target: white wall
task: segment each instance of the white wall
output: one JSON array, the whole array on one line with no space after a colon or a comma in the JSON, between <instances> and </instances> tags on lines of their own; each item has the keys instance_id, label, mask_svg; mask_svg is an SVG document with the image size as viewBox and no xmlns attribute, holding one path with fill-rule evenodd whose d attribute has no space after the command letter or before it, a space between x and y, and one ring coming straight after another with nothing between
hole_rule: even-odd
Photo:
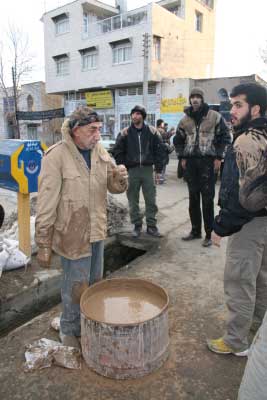
<instances>
[{"instance_id":1,"label":"white wall","mask_svg":"<svg viewBox=\"0 0 267 400\"><path fill-rule=\"evenodd\" d=\"M193 80L185 78L186 79L173 79L163 80L161 84L161 104L163 105L165 100L170 103L175 102L178 97L181 101L175 112L171 105L169 110L164 111L161 107L161 118L169 124L169 128L176 127L178 123L183 116L184 115L183 111L184 105L189 105L189 93L191 88L193 84Z\"/></svg>"},{"instance_id":2,"label":"white wall","mask_svg":"<svg viewBox=\"0 0 267 400\"><path fill-rule=\"evenodd\" d=\"M77 1L60 8L60 13L57 9L44 15L43 19L44 25L45 57L46 79L46 87L48 93L53 93L90 88L99 88L112 85L135 83L143 80L143 62L142 51L143 47L142 36L144 32L148 31L148 25L151 24L148 17L148 22L114 31L101 34L92 38L83 39L82 29L83 15L82 1ZM112 65L112 49L109 42L125 39L123 38L131 38L133 42L132 58L132 62L126 64L116 65ZM89 71L81 71L81 56L78 50L92 46L98 46L99 53L98 58L98 65L97 69ZM55 25L51 17L64 12L69 13L70 19L70 32L57 36L55 34ZM62 76L56 76L56 68L54 59L51 57L65 53L69 54L70 60L70 74ZM148 10L151 10L152 5L148 5Z\"/></svg>"}]
</instances>

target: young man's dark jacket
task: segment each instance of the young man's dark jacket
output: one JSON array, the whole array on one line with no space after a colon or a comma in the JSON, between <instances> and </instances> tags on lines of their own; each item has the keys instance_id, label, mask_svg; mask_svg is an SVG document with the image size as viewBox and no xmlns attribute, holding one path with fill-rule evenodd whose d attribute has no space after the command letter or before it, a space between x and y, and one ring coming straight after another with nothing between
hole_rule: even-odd
<instances>
[{"instance_id":1,"label":"young man's dark jacket","mask_svg":"<svg viewBox=\"0 0 267 400\"><path fill-rule=\"evenodd\" d=\"M173 151L173 147L170 144L170 136L165 131L163 128L157 128L158 132L158 133L160 136L162 149L163 157L163 165L168 165L169 161L169 156L172 152Z\"/></svg>"},{"instance_id":2,"label":"young man's dark jacket","mask_svg":"<svg viewBox=\"0 0 267 400\"><path fill-rule=\"evenodd\" d=\"M124 164L129 169L135 167L155 165L155 172L161 173L163 166L163 151L161 143L161 139L157 131L154 127L144 124L141 130L138 130L132 123L129 128L124 128L119 134L112 152L117 164Z\"/></svg>"},{"instance_id":3,"label":"young man's dark jacket","mask_svg":"<svg viewBox=\"0 0 267 400\"><path fill-rule=\"evenodd\" d=\"M192 105L185 110L185 115L181 120L178 125L175 137L173 142L179 159L183 159L187 158L196 157L200 158L205 157L211 157L215 159L221 159L224 153L225 147L231 140L228 128L221 114L209 108L208 104L204 103L199 111L193 111Z\"/></svg>"},{"instance_id":4,"label":"young man's dark jacket","mask_svg":"<svg viewBox=\"0 0 267 400\"><path fill-rule=\"evenodd\" d=\"M220 236L228 236L241 230L242 226L252 220L254 217L267 216L267 212L265 208L263 208L255 212L249 211L242 207L239 201L239 194L240 188L239 184L240 180L240 169L242 174L242 170L238 166L238 160L241 156L237 153L240 151L236 141L242 139L240 135L254 135L254 140L252 136L252 142L256 139L255 135L258 135L259 140L261 135L265 135L267 138L267 119L262 117L250 121L246 126L241 128L238 132L235 132L233 143L227 149L219 196L219 205L221 209L219 213L215 218L214 225L214 232ZM255 159L255 157L249 149L243 157L243 164L248 165L251 160Z\"/></svg>"}]
</instances>

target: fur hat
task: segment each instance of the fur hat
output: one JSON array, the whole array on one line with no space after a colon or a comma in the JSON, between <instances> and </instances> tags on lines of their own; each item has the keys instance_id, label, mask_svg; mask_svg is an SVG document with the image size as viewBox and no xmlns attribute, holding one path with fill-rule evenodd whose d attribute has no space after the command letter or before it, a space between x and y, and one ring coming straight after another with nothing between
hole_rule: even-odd
<instances>
[{"instance_id":1,"label":"fur hat","mask_svg":"<svg viewBox=\"0 0 267 400\"><path fill-rule=\"evenodd\" d=\"M144 107L140 105L135 105L135 106L131 111L131 115L136 112L140 113L142 115L144 120L145 120L147 115L146 111Z\"/></svg>"}]
</instances>

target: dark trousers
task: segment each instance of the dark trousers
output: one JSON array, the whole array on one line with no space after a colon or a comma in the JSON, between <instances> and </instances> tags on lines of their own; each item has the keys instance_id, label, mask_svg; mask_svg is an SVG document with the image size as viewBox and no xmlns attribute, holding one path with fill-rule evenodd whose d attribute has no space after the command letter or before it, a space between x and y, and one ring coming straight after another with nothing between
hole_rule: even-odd
<instances>
[{"instance_id":1,"label":"dark trousers","mask_svg":"<svg viewBox=\"0 0 267 400\"><path fill-rule=\"evenodd\" d=\"M145 202L145 213L147 226L156 226L157 221L156 216L158 209L156 203L156 190L154 181L153 170L153 166L144 166L140 167L131 168L128 170L129 178L129 184L127 194L129 205L130 217L132 224L138 225L142 225L142 221L143 217L140 211L139 202L140 189L142 188L142 190Z\"/></svg>"},{"instance_id":2,"label":"dark trousers","mask_svg":"<svg viewBox=\"0 0 267 400\"><path fill-rule=\"evenodd\" d=\"M200 196L202 199L202 210L205 230L207 238L210 238L212 230L214 218L214 207L215 185L214 163L214 159L209 157L204 158L191 158L187 159L184 175L186 181L188 185L189 195L189 211L192 228L192 233L197 235L201 233L202 217L200 203Z\"/></svg>"}]
</instances>

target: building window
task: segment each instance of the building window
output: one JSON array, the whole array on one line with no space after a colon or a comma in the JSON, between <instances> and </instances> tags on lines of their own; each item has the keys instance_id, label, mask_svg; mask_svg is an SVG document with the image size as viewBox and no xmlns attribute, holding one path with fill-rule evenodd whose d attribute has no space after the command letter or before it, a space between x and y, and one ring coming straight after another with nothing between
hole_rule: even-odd
<instances>
[{"instance_id":1,"label":"building window","mask_svg":"<svg viewBox=\"0 0 267 400\"><path fill-rule=\"evenodd\" d=\"M202 32L203 30L203 14L197 11L195 11L195 30L198 32Z\"/></svg>"},{"instance_id":2,"label":"building window","mask_svg":"<svg viewBox=\"0 0 267 400\"><path fill-rule=\"evenodd\" d=\"M148 94L156 94L156 85L148 85Z\"/></svg>"},{"instance_id":3,"label":"building window","mask_svg":"<svg viewBox=\"0 0 267 400\"><path fill-rule=\"evenodd\" d=\"M56 75L59 76L63 76L69 74L69 59L68 55L64 54L65 55L61 55L53 57L55 61L56 65Z\"/></svg>"},{"instance_id":4,"label":"building window","mask_svg":"<svg viewBox=\"0 0 267 400\"><path fill-rule=\"evenodd\" d=\"M30 95L28 95L27 100L27 111L31 112L32 110L33 112L33 103L34 105L33 97Z\"/></svg>"},{"instance_id":5,"label":"building window","mask_svg":"<svg viewBox=\"0 0 267 400\"><path fill-rule=\"evenodd\" d=\"M80 50L79 51L81 55L82 61L82 70L85 71L92 69L94 69L97 67L97 63L98 53L97 48L94 46L89 48Z\"/></svg>"},{"instance_id":6,"label":"building window","mask_svg":"<svg viewBox=\"0 0 267 400\"><path fill-rule=\"evenodd\" d=\"M146 120L147 124L155 126L155 114L147 114L147 116Z\"/></svg>"},{"instance_id":7,"label":"building window","mask_svg":"<svg viewBox=\"0 0 267 400\"><path fill-rule=\"evenodd\" d=\"M212 9L214 8L214 0L201 0L202 3L208 7Z\"/></svg>"},{"instance_id":8,"label":"building window","mask_svg":"<svg viewBox=\"0 0 267 400\"><path fill-rule=\"evenodd\" d=\"M27 127L27 131L28 139L31 140L37 140L38 136L38 125L35 125L31 124L33 125L28 125Z\"/></svg>"},{"instance_id":9,"label":"building window","mask_svg":"<svg viewBox=\"0 0 267 400\"><path fill-rule=\"evenodd\" d=\"M14 97L7 97L9 98L4 97L3 100L4 112L6 113L10 112L14 112L15 110L15 102Z\"/></svg>"},{"instance_id":10,"label":"building window","mask_svg":"<svg viewBox=\"0 0 267 400\"><path fill-rule=\"evenodd\" d=\"M131 115L129 114L121 114L120 117L120 130L124 129L126 127L130 126L131 122Z\"/></svg>"},{"instance_id":11,"label":"building window","mask_svg":"<svg viewBox=\"0 0 267 400\"><path fill-rule=\"evenodd\" d=\"M177 0L179 1L175 2L176 4L163 7L165 8L172 13L173 13L177 16L181 18L185 18L185 0Z\"/></svg>"},{"instance_id":12,"label":"building window","mask_svg":"<svg viewBox=\"0 0 267 400\"><path fill-rule=\"evenodd\" d=\"M130 62L132 59L132 44L129 39L121 41L111 43L112 51L112 62L114 65L119 64Z\"/></svg>"},{"instance_id":13,"label":"building window","mask_svg":"<svg viewBox=\"0 0 267 400\"><path fill-rule=\"evenodd\" d=\"M123 96L127 96L127 89L119 89L119 92L118 93L120 97Z\"/></svg>"},{"instance_id":14,"label":"building window","mask_svg":"<svg viewBox=\"0 0 267 400\"><path fill-rule=\"evenodd\" d=\"M130 87L132 88L128 88L128 96L136 96L136 89L138 88L134 87Z\"/></svg>"},{"instance_id":15,"label":"building window","mask_svg":"<svg viewBox=\"0 0 267 400\"><path fill-rule=\"evenodd\" d=\"M57 16L52 18L52 19L55 24L55 31L56 35L60 35L66 33L70 31L69 17L68 14L64 13L62 14Z\"/></svg>"},{"instance_id":16,"label":"building window","mask_svg":"<svg viewBox=\"0 0 267 400\"><path fill-rule=\"evenodd\" d=\"M85 13L84 11L83 16L83 31L84 33L88 33L89 22L89 18L88 13Z\"/></svg>"},{"instance_id":17,"label":"building window","mask_svg":"<svg viewBox=\"0 0 267 400\"><path fill-rule=\"evenodd\" d=\"M154 36L153 39L153 59L159 62L160 62L161 45L161 38L157 36Z\"/></svg>"},{"instance_id":18,"label":"building window","mask_svg":"<svg viewBox=\"0 0 267 400\"><path fill-rule=\"evenodd\" d=\"M92 24L96 23L99 19L102 19L102 17L96 15L95 13L91 12L87 13L89 12L84 11L83 14L83 33L87 34L87 35L89 34L90 26L92 27Z\"/></svg>"}]
</instances>

